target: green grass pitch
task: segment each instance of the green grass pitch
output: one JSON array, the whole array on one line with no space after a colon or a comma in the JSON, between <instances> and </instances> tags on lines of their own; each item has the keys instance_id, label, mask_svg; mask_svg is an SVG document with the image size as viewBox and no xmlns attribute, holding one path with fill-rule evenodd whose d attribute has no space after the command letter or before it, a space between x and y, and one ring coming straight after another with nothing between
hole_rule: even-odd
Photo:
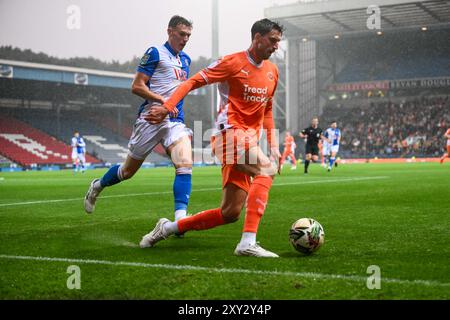
<instances>
[{"instance_id":1,"label":"green grass pitch","mask_svg":"<svg viewBox=\"0 0 450 320\"><path fill-rule=\"evenodd\" d=\"M172 181L175 170L167 168L141 170L133 179L103 191L93 215L84 214L82 200L91 180L102 175L106 170L97 170L75 175L71 171L0 173L0 299L326 299L450 299L450 164L412 163L407 164L375 164L341 165L330 174L318 165L312 165L308 176L303 175L302 168L292 172L288 165L275 180L266 211L261 223L258 238L262 246L279 254L280 259L262 259L234 256L233 252L240 237L245 212L237 223L206 231L187 233L184 239L171 238L150 249L139 249L138 244L142 236L150 230L161 217L173 218ZM189 211L193 213L218 206L221 198L221 180L219 167L194 168L193 185ZM325 245L312 256L304 256L294 250L288 242L288 232L292 223L300 217L310 217L318 220L325 228ZM67 289L68 269L69 265L78 265L81 271L81 289ZM369 265L379 266L381 273L381 288L370 290L366 286Z\"/></svg>"}]
</instances>

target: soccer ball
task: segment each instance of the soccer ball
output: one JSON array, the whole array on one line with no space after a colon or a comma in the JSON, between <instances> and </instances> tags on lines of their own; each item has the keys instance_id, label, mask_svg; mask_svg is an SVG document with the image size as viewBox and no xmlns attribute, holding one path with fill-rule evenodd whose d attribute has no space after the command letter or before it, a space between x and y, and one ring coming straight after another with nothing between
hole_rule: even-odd
<instances>
[{"instance_id":1,"label":"soccer ball","mask_svg":"<svg viewBox=\"0 0 450 320\"><path fill-rule=\"evenodd\" d=\"M324 230L320 223L313 219L309 218L301 218L294 223L291 228L289 234L289 238L290 242L296 250L302 253L306 254L310 254L316 251L323 245L324 241Z\"/></svg>"}]
</instances>

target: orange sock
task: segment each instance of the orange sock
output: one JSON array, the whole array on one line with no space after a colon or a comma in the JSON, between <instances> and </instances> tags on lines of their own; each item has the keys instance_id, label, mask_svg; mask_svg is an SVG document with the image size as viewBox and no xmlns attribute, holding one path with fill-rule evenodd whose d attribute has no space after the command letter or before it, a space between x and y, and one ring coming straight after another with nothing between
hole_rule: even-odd
<instances>
[{"instance_id":1,"label":"orange sock","mask_svg":"<svg viewBox=\"0 0 450 320\"><path fill-rule=\"evenodd\" d=\"M221 208L212 209L203 211L191 216L178 220L177 224L179 232L181 233L192 230L204 230L213 228L217 226L225 224L221 211Z\"/></svg>"},{"instance_id":2,"label":"orange sock","mask_svg":"<svg viewBox=\"0 0 450 320\"><path fill-rule=\"evenodd\" d=\"M267 176L256 176L253 180L248 195L247 200L247 204L246 213L243 232L249 232L256 233L258 229L259 223L265 210L267 203L270 189L272 185L272 178Z\"/></svg>"}]
</instances>

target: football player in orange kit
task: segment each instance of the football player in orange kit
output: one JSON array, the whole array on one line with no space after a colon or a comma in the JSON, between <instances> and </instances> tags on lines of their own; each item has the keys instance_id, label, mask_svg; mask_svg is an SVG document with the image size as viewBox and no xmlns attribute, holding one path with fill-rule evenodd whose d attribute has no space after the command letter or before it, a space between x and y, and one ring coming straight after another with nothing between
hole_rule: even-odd
<instances>
[{"instance_id":1,"label":"football player in orange kit","mask_svg":"<svg viewBox=\"0 0 450 320\"><path fill-rule=\"evenodd\" d=\"M251 30L252 42L248 50L226 56L201 71L183 83L162 106L153 106L147 120L151 123L158 123L168 115L175 116L177 103L191 91L208 84L217 83L220 94L220 107L216 122L217 133L211 137L213 152L222 164L222 202L220 207L203 211L175 222L162 218L151 232L144 236L140 244L141 247L152 247L158 242L174 234L195 230L205 230L237 221L245 204L246 212L242 237L234 252L237 256L278 257L278 255L262 248L256 241L258 226L266 207L274 176L280 169L279 163L280 157L279 148L275 132L272 111L272 103L278 80L278 68L268 60L277 49L282 37L283 27L267 18L254 23ZM267 130L267 138L271 152L270 157L265 155L258 145L261 129Z\"/></svg>"},{"instance_id":2,"label":"football player in orange kit","mask_svg":"<svg viewBox=\"0 0 450 320\"><path fill-rule=\"evenodd\" d=\"M287 157L290 157L292 164L291 170L296 170L296 160L294 151L295 149L296 144L295 143L294 138L290 133L288 130L285 134L284 151L280 161L280 165L283 166L283 164Z\"/></svg>"},{"instance_id":3,"label":"football player in orange kit","mask_svg":"<svg viewBox=\"0 0 450 320\"><path fill-rule=\"evenodd\" d=\"M448 156L449 158L450 150L450 127L443 136L447 139L447 153L443 153L445 154L441 157L440 161L441 165Z\"/></svg>"}]
</instances>

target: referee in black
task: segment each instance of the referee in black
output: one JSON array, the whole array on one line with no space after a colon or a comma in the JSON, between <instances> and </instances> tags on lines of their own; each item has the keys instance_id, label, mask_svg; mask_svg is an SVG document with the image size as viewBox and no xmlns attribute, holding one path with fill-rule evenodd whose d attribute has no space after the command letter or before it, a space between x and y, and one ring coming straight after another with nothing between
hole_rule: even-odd
<instances>
[{"instance_id":1,"label":"referee in black","mask_svg":"<svg viewBox=\"0 0 450 320\"><path fill-rule=\"evenodd\" d=\"M304 171L305 175L308 173L308 169L311 159L315 162L319 160L319 148L318 144L321 139L323 139L323 133L322 129L318 127L319 121L317 117L314 117L311 121L311 126L302 130L299 134L300 138L305 138L307 139L306 143Z\"/></svg>"}]
</instances>

